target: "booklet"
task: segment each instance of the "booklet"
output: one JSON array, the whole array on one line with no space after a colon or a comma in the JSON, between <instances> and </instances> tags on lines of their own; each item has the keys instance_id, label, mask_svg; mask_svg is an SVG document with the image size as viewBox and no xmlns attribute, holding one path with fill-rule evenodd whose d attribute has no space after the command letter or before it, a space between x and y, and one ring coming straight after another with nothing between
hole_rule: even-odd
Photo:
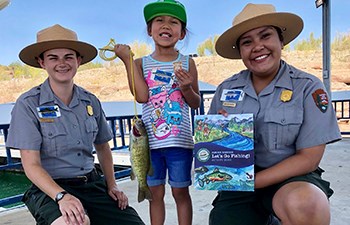
<instances>
[{"instance_id":1,"label":"booklet","mask_svg":"<svg viewBox=\"0 0 350 225\"><path fill-rule=\"evenodd\" d=\"M254 191L254 133L253 114L232 114L227 117L220 115L196 115L194 118L194 137L195 141L194 152L194 187L198 190L214 190L237 191Z\"/></svg>"}]
</instances>

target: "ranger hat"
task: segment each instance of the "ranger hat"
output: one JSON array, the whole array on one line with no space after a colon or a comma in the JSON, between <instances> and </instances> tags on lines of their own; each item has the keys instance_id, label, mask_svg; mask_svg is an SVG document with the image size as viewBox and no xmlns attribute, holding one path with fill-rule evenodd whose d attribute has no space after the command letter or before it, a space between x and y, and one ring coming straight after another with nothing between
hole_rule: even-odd
<instances>
[{"instance_id":1,"label":"ranger hat","mask_svg":"<svg viewBox=\"0 0 350 225\"><path fill-rule=\"evenodd\" d=\"M284 38L283 43L285 45L289 43L299 35L303 28L303 21L300 17L296 15L291 13L281 12L276 12L275 7L270 4L256 4L248 3L244 8L233 20L232 27L225 31L218 39L215 46L216 52L224 58L237 59L241 59L238 46L236 46L237 42L241 35L253 29L258 28L264 26L273 26L277 27L281 29L283 38Z\"/></svg>"},{"instance_id":2,"label":"ranger hat","mask_svg":"<svg viewBox=\"0 0 350 225\"><path fill-rule=\"evenodd\" d=\"M77 34L73 31L56 24L56 25L47 28L42 30L37 33L37 42L28 46L21 50L19 54L19 58L25 63L31 66L41 68L38 62L39 56L44 52L51 49L64 48L71 49L79 53L82 58L81 65L91 61L96 57L97 53L97 49L93 46L89 44L84 42L78 41Z\"/></svg>"}]
</instances>

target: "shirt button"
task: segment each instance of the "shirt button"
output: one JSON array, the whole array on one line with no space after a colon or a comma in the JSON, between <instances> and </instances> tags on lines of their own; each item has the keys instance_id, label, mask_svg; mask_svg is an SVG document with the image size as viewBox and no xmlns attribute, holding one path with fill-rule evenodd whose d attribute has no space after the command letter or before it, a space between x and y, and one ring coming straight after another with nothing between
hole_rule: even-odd
<instances>
[{"instance_id":1,"label":"shirt button","mask_svg":"<svg viewBox=\"0 0 350 225\"><path fill-rule=\"evenodd\" d=\"M50 136L54 135L50 132L49 134L48 132L48 136L52 137Z\"/></svg>"},{"instance_id":2,"label":"shirt button","mask_svg":"<svg viewBox=\"0 0 350 225\"><path fill-rule=\"evenodd\" d=\"M77 142L77 144L80 144L81 143L79 139Z\"/></svg>"},{"instance_id":3,"label":"shirt button","mask_svg":"<svg viewBox=\"0 0 350 225\"><path fill-rule=\"evenodd\" d=\"M77 156L81 156L81 153L77 153Z\"/></svg>"},{"instance_id":4,"label":"shirt button","mask_svg":"<svg viewBox=\"0 0 350 225\"><path fill-rule=\"evenodd\" d=\"M77 125L73 125L73 128L77 128Z\"/></svg>"},{"instance_id":5,"label":"shirt button","mask_svg":"<svg viewBox=\"0 0 350 225\"><path fill-rule=\"evenodd\" d=\"M285 119L282 119L281 122L283 125L285 123Z\"/></svg>"}]
</instances>

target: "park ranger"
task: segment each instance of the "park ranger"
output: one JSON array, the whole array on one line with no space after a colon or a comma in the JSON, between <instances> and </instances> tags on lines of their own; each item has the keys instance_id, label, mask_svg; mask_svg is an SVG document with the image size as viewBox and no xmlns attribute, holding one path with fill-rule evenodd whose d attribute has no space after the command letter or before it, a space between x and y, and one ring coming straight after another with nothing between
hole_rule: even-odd
<instances>
[{"instance_id":1,"label":"park ranger","mask_svg":"<svg viewBox=\"0 0 350 225\"><path fill-rule=\"evenodd\" d=\"M296 38L303 28L303 20L298 16L292 13L282 12L276 12L275 7L269 4L249 4L234 18L232 26L219 37L216 43L216 51L222 57L232 59L241 59L247 69L236 74L222 82L217 89L209 110L209 114L231 114L252 113L254 117L255 191L253 192L232 192L220 191L213 202L214 207L210 214L210 225L251 225L282 224L315 225L330 225L330 209L328 199L333 193L329 183L321 178L322 170L319 165L324 153L326 145L341 139L334 110L324 86L318 78L290 65L281 58L282 48Z\"/></svg>"},{"instance_id":2,"label":"park ranger","mask_svg":"<svg viewBox=\"0 0 350 225\"><path fill-rule=\"evenodd\" d=\"M37 224L104 224L122 224L129 225L144 224L135 210L128 205L128 198L118 187L115 181L111 150L108 143L112 136L99 100L93 94L74 84L73 80L79 66L93 60L97 54L96 48L88 43L78 41L76 33L59 25L55 25L37 32L37 42L24 48L19 55L20 59L28 65L46 70L48 78L45 82L23 94L17 100L12 112L12 116L7 143L7 147L20 149L22 164L26 175L33 184L24 195L23 200L36 220ZM94 157L92 153L94 148L101 166L104 177L94 168Z\"/></svg>"}]
</instances>

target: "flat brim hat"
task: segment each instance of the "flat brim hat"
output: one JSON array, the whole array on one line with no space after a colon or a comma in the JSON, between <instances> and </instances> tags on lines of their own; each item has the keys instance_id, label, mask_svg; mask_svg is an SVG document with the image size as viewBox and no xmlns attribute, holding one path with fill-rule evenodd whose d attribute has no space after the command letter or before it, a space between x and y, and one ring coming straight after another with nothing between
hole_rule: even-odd
<instances>
[{"instance_id":1,"label":"flat brim hat","mask_svg":"<svg viewBox=\"0 0 350 225\"><path fill-rule=\"evenodd\" d=\"M4 9L5 7L9 5L10 1L8 0L0 0L0 10Z\"/></svg>"},{"instance_id":2,"label":"flat brim hat","mask_svg":"<svg viewBox=\"0 0 350 225\"><path fill-rule=\"evenodd\" d=\"M147 23L157 16L161 16L166 15L174 17L186 24L187 23L187 19L186 12L184 5L179 2L175 0L159 0L156 2L150 3L145 6L144 9L144 16L146 23Z\"/></svg>"},{"instance_id":3,"label":"flat brim hat","mask_svg":"<svg viewBox=\"0 0 350 225\"><path fill-rule=\"evenodd\" d=\"M283 40L283 44L286 45L296 38L299 35L303 28L303 20L298 16L294 14L285 12L276 12L275 7L269 4L254 4L248 3L245 7L233 20L232 27L225 31L218 39L215 45L216 52L221 56L225 58L234 59L239 59L241 58L237 44L237 40L245 33L253 29L258 28L264 26L274 26L279 28L282 32Z\"/></svg>"},{"instance_id":4,"label":"flat brim hat","mask_svg":"<svg viewBox=\"0 0 350 225\"><path fill-rule=\"evenodd\" d=\"M60 48L65 48L73 50L79 53L82 59L81 65L91 61L96 57L97 53L97 49L93 46L87 43L78 40L77 34L73 31L56 24L56 25L50 27L42 30L37 33L37 42L28 46L21 50L19 54L19 58L26 64L34 67L41 68L40 64L38 63L38 59L41 54L48 50Z\"/></svg>"}]
</instances>

